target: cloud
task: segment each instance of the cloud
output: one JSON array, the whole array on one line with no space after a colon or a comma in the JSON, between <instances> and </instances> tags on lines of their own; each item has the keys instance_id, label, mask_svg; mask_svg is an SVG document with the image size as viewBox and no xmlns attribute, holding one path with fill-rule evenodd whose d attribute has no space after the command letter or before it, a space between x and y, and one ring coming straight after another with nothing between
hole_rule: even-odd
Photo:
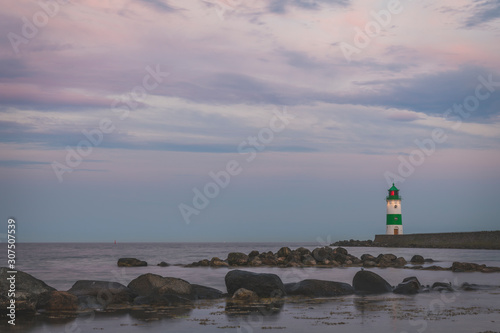
<instances>
[{"instance_id":1,"label":"cloud","mask_svg":"<svg viewBox=\"0 0 500 333\"><path fill-rule=\"evenodd\" d=\"M410 122L421 119L423 118L418 114L416 113L405 112L394 112L386 117L387 119L402 122Z\"/></svg>"},{"instance_id":2,"label":"cloud","mask_svg":"<svg viewBox=\"0 0 500 333\"><path fill-rule=\"evenodd\" d=\"M268 10L273 13L278 14L283 14L287 12L288 7L297 7L302 9L313 10L318 10L321 8L320 3L325 3L329 5L333 5L346 6L351 2L347 0L325 0L321 1L313 0L271 0L268 6Z\"/></svg>"},{"instance_id":3,"label":"cloud","mask_svg":"<svg viewBox=\"0 0 500 333\"><path fill-rule=\"evenodd\" d=\"M473 28L484 24L500 18L500 1L496 0L477 1L471 10L467 10L474 13L465 20L465 27L469 28Z\"/></svg>"},{"instance_id":4,"label":"cloud","mask_svg":"<svg viewBox=\"0 0 500 333\"><path fill-rule=\"evenodd\" d=\"M28 168L30 169L40 165L48 165L51 163L49 162L32 161L22 160L0 160L0 167L15 168Z\"/></svg>"},{"instance_id":5,"label":"cloud","mask_svg":"<svg viewBox=\"0 0 500 333\"><path fill-rule=\"evenodd\" d=\"M470 118L463 120L482 122L497 116L500 112L500 88L498 84L500 80L500 75L484 68L473 66L463 66L457 70L434 73L419 74L409 78L378 80L360 82L356 83L362 90L357 93L346 96L339 96L339 100L345 103L351 103L363 105L371 105L411 110L431 115L441 115L456 104L463 104L465 99L469 96L474 96L476 87L481 83L479 77L487 78L492 74L493 81L497 83L497 87L486 100L481 101L476 111L471 113ZM484 93L488 92L484 88Z\"/></svg>"},{"instance_id":6,"label":"cloud","mask_svg":"<svg viewBox=\"0 0 500 333\"><path fill-rule=\"evenodd\" d=\"M167 1L157 0L139 0L139 2L141 2L155 9L159 10L163 12L167 12L168 13L177 11L178 9L170 5L169 5Z\"/></svg>"}]
</instances>

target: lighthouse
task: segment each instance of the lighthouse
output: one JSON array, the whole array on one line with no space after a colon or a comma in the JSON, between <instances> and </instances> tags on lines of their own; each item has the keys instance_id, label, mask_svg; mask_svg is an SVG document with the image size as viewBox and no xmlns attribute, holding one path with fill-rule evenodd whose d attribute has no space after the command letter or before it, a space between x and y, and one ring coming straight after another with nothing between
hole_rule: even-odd
<instances>
[{"instance_id":1,"label":"lighthouse","mask_svg":"<svg viewBox=\"0 0 500 333\"><path fill-rule=\"evenodd\" d=\"M388 196L386 197L387 205L386 235L396 235L403 234L402 218L401 213L401 198L399 194L399 189L395 187L394 182L391 187L388 191Z\"/></svg>"}]
</instances>

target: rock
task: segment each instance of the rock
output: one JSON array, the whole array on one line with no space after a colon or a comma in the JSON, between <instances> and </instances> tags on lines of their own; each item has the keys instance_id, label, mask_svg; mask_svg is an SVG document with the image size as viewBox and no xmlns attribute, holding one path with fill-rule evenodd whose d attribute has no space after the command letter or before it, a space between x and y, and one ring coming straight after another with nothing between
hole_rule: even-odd
<instances>
[{"instance_id":1,"label":"rock","mask_svg":"<svg viewBox=\"0 0 500 333\"><path fill-rule=\"evenodd\" d=\"M480 285L476 284L471 284L466 282L462 284L460 288L461 289L465 291L470 291L487 290L495 289L499 288L496 286Z\"/></svg>"},{"instance_id":2,"label":"rock","mask_svg":"<svg viewBox=\"0 0 500 333\"><path fill-rule=\"evenodd\" d=\"M425 262L424 258L420 255L415 255L411 258L410 262L416 264L421 264Z\"/></svg>"},{"instance_id":3,"label":"rock","mask_svg":"<svg viewBox=\"0 0 500 333\"><path fill-rule=\"evenodd\" d=\"M246 254L238 252L232 252L228 254L228 256L227 261L230 266L244 266L246 265L248 261L248 257Z\"/></svg>"},{"instance_id":4,"label":"rock","mask_svg":"<svg viewBox=\"0 0 500 333\"><path fill-rule=\"evenodd\" d=\"M210 262L210 267L229 267L229 265L228 263L223 261L217 257L213 257Z\"/></svg>"},{"instance_id":5,"label":"rock","mask_svg":"<svg viewBox=\"0 0 500 333\"><path fill-rule=\"evenodd\" d=\"M152 273L148 273L140 276L130 282L128 288L138 295L140 296L161 295L168 294L188 298L191 296L193 291L190 283L182 279L170 277L163 277Z\"/></svg>"},{"instance_id":6,"label":"rock","mask_svg":"<svg viewBox=\"0 0 500 333\"><path fill-rule=\"evenodd\" d=\"M253 257L248 263L249 266L256 267L261 266L263 264L260 258L258 257Z\"/></svg>"},{"instance_id":7,"label":"rock","mask_svg":"<svg viewBox=\"0 0 500 333\"><path fill-rule=\"evenodd\" d=\"M277 257L288 257L292 252L290 248L288 247L283 247L279 249L277 253Z\"/></svg>"},{"instance_id":8,"label":"rock","mask_svg":"<svg viewBox=\"0 0 500 333\"><path fill-rule=\"evenodd\" d=\"M141 306L142 305L159 307L157 306L164 306L169 307L183 305L190 305L192 304L191 300L177 295L167 294L161 295L155 295L139 296L135 298L133 304Z\"/></svg>"},{"instance_id":9,"label":"rock","mask_svg":"<svg viewBox=\"0 0 500 333\"><path fill-rule=\"evenodd\" d=\"M286 295L285 288L280 278L276 274L256 273L239 270L232 270L225 275L225 282L227 289L229 295L233 295L236 290L243 288L253 291L260 297L281 297Z\"/></svg>"},{"instance_id":10,"label":"rock","mask_svg":"<svg viewBox=\"0 0 500 333\"><path fill-rule=\"evenodd\" d=\"M363 267L375 267L377 265L376 262L372 261L364 261L363 263Z\"/></svg>"},{"instance_id":11,"label":"rock","mask_svg":"<svg viewBox=\"0 0 500 333\"><path fill-rule=\"evenodd\" d=\"M444 268L440 266L432 265L434 266L423 267L422 270L426 270L439 271L448 270L450 269Z\"/></svg>"},{"instance_id":12,"label":"rock","mask_svg":"<svg viewBox=\"0 0 500 333\"><path fill-rule=\"evenodd\" d=\"M316 260L309 254L307 254L303 256L302 263L305 265L312 266L316 265Z\"/></svg>"},{"instance_id":13,"label":"rock","mask_svg":"<svg viewBox=\"0 0 500 333\"><path fill-rule=\"evenodd\" d=\"M311 255L311 251L306 248L302 247L300 247L295 250L295 251L299 253L301 256L308 255L306 254Z\"/></svg>"},{"instance_id":14,"label":"rock","mask_svg":"<svg viewBox=\"0 0 500 333\"><path fill-rule=\"evenodd\" d=\"M397 258L395 255L391 254L381 254L376 258L376 262L379 264L386 262L384 263L393 263L391 262L397 259Z\"/></svg>"},{"instance_id":15,"label":"rock","mask_svg":"<svg viewBox=\"0 0 500 333\"><path fill-rule=\"evenodd\" d=\"M171 265L163 261L158 264L156 265L162 267L167 267Z\"/></svg>"},{"instance_id":16,"label":"rock","mask_svg":"<svg viewBox=\"0 0 500 333\"><path fill-rule=\"evenodd\" d=\"M192 289L192 293L190 299L198 300L199 299L216 299L223 298L225 294L221 291L217 289L200 285L196 284L191 284Z\"/></svg>"},{"instance_id":17,"label":"rock","mask_svg":"<svg viewBox=\"0 0 500 333\"><path fill-rule=\"evenodd\" d=\"M342 254L346 256L348 255L348 251L344 248L340 247L338 247L334 249L333 252L338 254Z\"/></svg>"},{"instance_id":18,"label":"rock","mask_svg":"<svg viewBox=\"0 0 500 333\"><path fill-rule=\"evenodd\" d=\"M334 253L333 258L336 261L340 264L345 264L348 259L347 255L346 255L342 253Z\"/></svg>"},{"instance_id":19,"label":"rock","mask_svg":"<svg viewBox=\"0 0 500 333\"><path fill-rule=\"evenodd\" d=\"M399 257L392 262L393 266L398 267L402 267L406 265L407 263L407 262L403 257Z\"/></svg>"},{"instance_id":20,"label":"rock","mask_svg":"<svg viewBox=\"0 0 500 333\"><path fill-rule=\"evenodd\" d=\"M332 260L333 258L333 250L329 247L321 247L323 248L318 248L314 249L312 253L312 257L318 262L324 262L327 260Z\"/></svg>"},{"instance_id":21,"label":"rock","mask_svg":"<svg viewBox=\"0 0 500 333\"><path fill-rule=\"evenodd\" d=\"M13 275L15 275L16 312L35 312L39 301L44 294L56 291L56 289L49 286L44 282L22 271L18 270L16 274L8 274L9 269L5 267L0 267L0 313L4 313L7 312L7 308L10 304L10 298L7 297L10 289L11 282L15 282L12 280L8 280Z\"/></svg>"},{"instance_id":22,"label":"rock","mask_svg":"<svg viewBox=\"0 0 500 333\"><path fill-rule=\"evenodd\" d=\"M420 288L421 286L421 284L417 278L418 277L411 276L413 277L408 277L403 279L403 283L407 282L408 281L416 281L416 282Z\"/></svg>"},{"instance_id":23,"label":"rock","mask_svg":"<svg viewBox=\"0 0 500 333\"><path fill-rule=\"evenodd\" d=\"M454 291L453 286L452 288L451 283L437 282L435 282L432 286L431 288L432 290L441 292L442 291L450 291L450 292Z\"/></svg>"},{"instance_id":24,"label":"rock","mask_svg":"<svg viewBox=\"0 0 500 333\"><path fill-rule=\"evenodd\" d=\"M249 301L256 300L258 299L258 295L253 291L243 288L241 288L234 292L232 299L236 300Z\"/></svg>"},{"instance_id":25,"label":"rock","mask_svg":"<svg viewBox=\"0 0 500 333\"><path fill-rule=\"evenodd\" d=\"M297 252L294 251L294 252L289 255L286 259L286 262L289 263L301 263L301 255Z\"/></svg>"},{"instance_id":26,"label":"rock","mask_svg":"<svg viewBox=\"0 0 500 333\"><path fill-rule=\"evenodd\" d=\"M354 294L354 289L350 284L345 283L330 281L310 279L306 279L297 283L291 283L285 284L285 290L288 295L297 295L311 297L331 297L336 296Z\"/></svg>"},{"instance_id":27,"label":"rock","mask_svg":"<svg viewBox=\"0 0 500 333\"><path fill-rule=\"evenodd\" d=\"M398 284L394 290L393 292L397 294L415 294L419 292L421 285L417 278L415 277L408 277L410 278L405 278L402 283Z\"/></svg>"},{"instance_id":28,"label":"rock","mask_svg":"<svg viewBox=\"0 0 500 333\"><path fill-rule=\"evenodd\" d=\"M377 274L370 271L363 270L356 273L353 279L353 286L356 292L356 293L367 294L371 294L391 292L392 288L387 281Z\"/></svg>"},{"instance_id":29,"label":"rock","mask_svg":"<svg viewBox=\"0 0 500 333\"><path fill-rule=\"evenodd\" d=\"M208 267L210 265L210 261L208 259L204 259L199 262L199 266L206 267Z\"/></svg>"},{"instance_id":30,"label":"rock","mask_svg":"<svg viewBox=\"0 0 500 333\"><path fill-rule=\"evenodd\" d=\"M481 265L473 263L453 262L451 269L454 272L469 272L473 271L490 272L500 271L500 268L492 267L487 267L485 264Z\"/></svg>"},{"instance_id":31,"label":"rock","mask_svg":"<svg viewBox=\"0 0 500 333\"><path fill-rule=\"evenodd\" d=\"M259 251L253 250L255 251L251 251L248 256L250 258L259 256L260 252L259 254Z\"/></svg>"},{"instance_id":32,"label":"rock","mask_svg":"<svg viewBox=\"0 0 500 333\"><path fill-rule=\"evenodd\" d=\"M369 254L364 254L361 256L361 260L364 262L365 261L371 261L375 262L376 260L377 259L373 256Z\"/></svg>"},{"instance_id":33,"label":"rock","mask_svg":"<svg viewBox=\"0 0 500 333\"><path fill-rule=\"evenodd\" d=\"M274 255L264 255L266 256L262 256L258 259L260 259L262 263L262 265L272 266L276 266L277 265L277 261Z\"/></svg>"},{"instance_id":34,"label":"rock","mask_svg":"<svg viewBox=\"0 0 500 333\"><path fill-rule=\"evenodd\" d=\"M39 309L43 309L49 312L75 312L78 308L78 297L68 292L62 291L53 291L44 294L41 298L37 306Z\"/></svg>"},{"instance_id":35,"label":"rock","mask_svg":"<svg viewBox=\"0 0 500 333\"><path fill-rule=\"evenodd\" d=\"M142 261L135 258L120 258L117 263L118 266L121 267L132 267L147 266L147 262L146 261Z\"/></svg>"},{"instance_id":36,"label":"rock","mask_svg":"<svg viewBox=\"0 0 500 333\"><path fill-rule=\"evenodd\" d=\"M86 280L80 280L75 282L68 292L78 297L81 296L88 296L95 297L95 301L103 308L111 304L122 304L131 302L136 295L134 292L127 287L119 283L106 281Z\"/></svg>"}]
</instances>

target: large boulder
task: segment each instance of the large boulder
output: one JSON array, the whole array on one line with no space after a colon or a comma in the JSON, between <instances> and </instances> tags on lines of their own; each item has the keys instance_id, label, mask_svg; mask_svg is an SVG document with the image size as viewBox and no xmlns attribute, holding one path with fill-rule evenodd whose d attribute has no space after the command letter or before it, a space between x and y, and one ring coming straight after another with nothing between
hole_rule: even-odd
<instances>
[{"instance_id":1,"label":"large boulder","mask_svg":"<svg viewBox=\"0 0 500 333\"><path fill-rule=\"evenodd\" d=\"M277 253L277 257L288 257L291 253L292 252L290 248L288 247L283 247L279 249Z\"/></svg>"},{"instance_id":2,"label":"large boulder","mask_svg":"<svg viewBox=\"0 0 500 333\"><path fill-rule=\"evenodd\" d=\"M415 255L411 258L410 262L413 264L423 264L425 261L426 260L422 257L424 256L419 255Z\"/></svg>"},{"instance_id":3,"label":"large boulder","mask_svg":"<svg viewBox=\"0 0 500 333\"><path fill-rule=\"evenodd\" d=\"M146 261L142 261L138 259L134 258L120 258L117 263L118 266L121 267L134 267L147 266L147 262Z\"/></svg>"},{"instance_id":4,"label":"large boulder","mask_svg":"<svg viewBox=\"0 0 500 333\"><path fill-rule=\"evenodd\" d=\"M136 295L127 287L117 282L89 280L79 280L73 284L73 285L67 292L78 297L81 303L96 303L100 305L99 307L105 307L110 304L122 304L131 302ZM92 298L85 297L83 296L89 296Z\"/></svg>"},{"instance_id":5,"label":"large boulder","mask_svg":"<svg viewBox=\"0 0 500 333\"><path fill-rule=\"evenodd\" d=\"M15 306L16 312L36 312L37 304L45 294L57 290L49 286L44 282L22 271L19 271L15 274L8 273L9 269L5 267L0 267L0 313L8 311L7 307L10 306L10 302L11 298L7 296L12 288L10 284L14 284L13 289L15 289Z\"/></svg>"},{"instance_id":6,"label":"large boulder","mask_svg":"<svg viewBox=\"0 0 500 333\"><path fill-rule=\"evenodd\" d=\"M284 286L280 278L276 274L260 273L256 273L239 270L232 270L225 275L225 282L227 289L229 295L233 295L238 289L243 288L253 291L260 297L281 297L286 295Z\"/></svg>"},{"instance_id":7,"label":"large boulder","mask_svg":"<svg viewBox=\"0 0 500 333\"><path fill-rule=\"evenodd\" d=\"M387 281L377 274L373 272L365 270L361 270L356 273L353 279L353 286L356 293L365 294L373 294L390 292L392 291L392 287Z\"/></svg>"},{"instance_id":8,"label":"large boulder","mask_svg":"<svg viewBox=\"0 0 500 333\"><path fill-rule=\"evenodd\" d=\"M415 294L419 292L421 285L417 278L415 277L404 278L403 282L397 285L393 292L397 294Z\"/></svg>"},{"instance_id":9,"label":"large boulder","mask_svg":"<svg viewBox=\"0 0 500 333\"><path fill-rule=\"evenodd\" d=\"M246 254L238 252L232 252L228 254L228 256L227 261L230 266L243 266L247 264L248 262L249 257Z\"/></svg>"},{"instance_id":10,"label":"large boulder","mask_svg":"<svg viewBox=\"0 0 500 333\"><path fill-rule=\"evenodd\" d=\"M59 313L64 312L75 312L78 308L78 297L68 292L62 291L53 291L44 294L39 301L37 307L46 311L51 312L55 312Z\"/></svg>"},{"instance_id":11,"label":"large boulder","mask_svg":"<svg viewBox=\"0 0 500 333\"><path fill-rule=\"evenodd\" d=\"M336 296L354 294L354 288L350 285L346 283L330 281L309 279L295 283L291 283L285 284L285 290L288 295L297 295L311 297L331 297Z\"/></svg>"},{"instance_id":12,"label":"large boulder","mask_svg":"<svg viewBox=\"0 0 500 333\"><path fill-rule=\"evenodd\" d=\"M225 294L221 291L217 289L200 285L196 284L191 284L192 289L192 293L191 298L196 300L201 299L216 299L223 298Z\"/></svg>"},{"instance_id":13,"label":"large boulder","mask_svg":"<svg viewBox=\"0 0 500 333\"><path fill-rule=\"evenodd\" d=\"M170 295L176 295L182 297L190 298L193 292L192 285L188 282L179 278L165 277L151 273L147 273L140 276L133 280L128 284L128 288L138 295L140 296L161 295L169 294Z\"/></svg>"}]
</instances>

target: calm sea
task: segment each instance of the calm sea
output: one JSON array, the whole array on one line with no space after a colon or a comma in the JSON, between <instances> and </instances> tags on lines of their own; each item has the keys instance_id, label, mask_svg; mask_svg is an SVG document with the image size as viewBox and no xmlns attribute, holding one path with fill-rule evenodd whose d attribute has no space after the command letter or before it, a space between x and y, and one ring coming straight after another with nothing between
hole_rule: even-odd
<instances>
[{"instance_id":1,"label":"calm sea","mask_svg":"<svg viewBox=\"0 0 500 333\"><path fill-rule=\"evenodd\" d=\"M119 243L17 243L17 268L32 275L59 290L68 290L77 280L88 279L114 281L127 285L131 280L142 274L150 272L164 276L177 277L196 283L226 291L224 280L228 268L187 268L176 266L214 257L225 259L229 252L276 251L284 245L293 249L302 246L312 250L320 245L315 243ZM161 320L157 322L143 321L126 315L94 319L87 323L83 317L74 320L81 332L103 329L110 331L126 332L140 330L151 332L169 331L240 332L266 331L267 326L283 331L301 331L300 327L319 326L311 330L316 332L331 331L332 327L319 321L305 319L293 324L301 315L293 316L295 307L287 302L280 315L263 319L262 324L248 326L246 320L214 315L214 309L223 307L224 301L210 309L197 309L184 318ZM434 259L437 266L450 267L453 261L471 262L500 267L500 250L374 248L348 247L348 252L358 257L367 252L375 256L382 253L391 253L409 260L415 254ZM417 276L423 285L439 281L449 281L458 286L465 282L500 286L500 273L455 273L448 271L423 271L391 268L381 269L372 269L385 278L391 285L396 285L408 276ZM259 268L244 268L257 272L271 272L279 275L284 283L310 279L321 279L352 283L352 278L359 268L314 268L294 269L263 267ZM379 298L391 306L409 307L410 312L427 307L435 296L419 294L405 301L399 296L392 295ZM393 325L395 320L390 313L382 309L380 313L374 313L374 321L381 329L375 331L419 331L406 320L397 321L398 325ZM342 298L346 312L352 311L353 315L336 321L347 323L350 329L364 331L366 318L358 322L356 313L360 311L357 296ZM494 307L493 314L488 314L489 326L500 327L500 293L489 291L480 297L488 308ZM67 324L41 322L23 327L22 331L39 332L66 332L73 331ZM118 268L116 263L120 257L132 257L149 262L147 267ZM302 314L307 318L324 315L334 316L330 306L313 305ZM476 305L471 298L463 297L452 304L458 308ZM213 318L213 325L201 325L195 318ZM155 266L162 261L173 265L168 267ZM347 326L339 324L337 330L343 331ZM461 325L453 331L460 332L465 326ZM2 265L7 266L4 253ZM447 321L443 318L440 325L444 325ZM437 326L448 329L452 326ZM335 303L337 308L343 305Z\"/></svg>"},{"instance_id":2,"label":"calm sea","mask_svg":"<svg viewBox=\"0 0 500 333\"><path fill-rule=\"evenodd\" d=\"M192 283L198 283L224 290L224 277L228 269L186 268L174 264L187 264L204 259L215 257L226 259L229 252L242 252L247 254L253 250L263 252L270 251L277 252L281 246L288 246L292 249L302 246L312 250L319 245L314 243L146 243L23 243L17 245L17 269L27 272L44 281L58 290L68 290L77 280L88 279L115 281L126 284L139 275L148 272L156 273L162 275L182 278ZM374 248L352 247L347 250L352 254L359 257L366 252L375 256L382 253L390 253L404 257L408 262L415 253L434 260L438 266L449 267L455 261L482 263L493 266L500 266L500 250L425 249L387 248ZM353 273L360 268L334 269L321 269L310 268L301 270L307 272L308 278L333 279L343 282L351 282ZM125 268L116 267L117 260L122 257L132 257L147 261L149 267ZM290 276L286 269L274 268L252 268L253 271L272 271L279 275L284 275L284 282L291 282L303 278ZM397 274L393 272L387 279L394 284L400 282L400 275L407 275L417 271L397 270ZM162 261L174 265L166 268L155 266ZM483 273L474 278L477 283L482 282Z\"/></svg>"}]
</instances>

